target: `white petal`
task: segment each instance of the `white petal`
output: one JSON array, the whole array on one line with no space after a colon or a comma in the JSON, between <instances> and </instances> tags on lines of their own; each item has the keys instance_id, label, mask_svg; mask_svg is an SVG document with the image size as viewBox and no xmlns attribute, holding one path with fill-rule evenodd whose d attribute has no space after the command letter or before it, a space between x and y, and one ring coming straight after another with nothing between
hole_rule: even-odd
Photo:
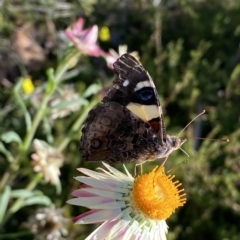
<instances>
[{"instance_id":1,"label":"white petal","mask_svg":"<svg viewBox=\"0 0 240 240\"><path fill-rule=\"evenodd\" d=\"M120 218L126 221L130 221L133 219L130 217L130 213L134 212L132 211L134 210L130 207L127 208L121 211L120 215L118 216L119 220Z\"/></svg>"},{"instance_id":2,"label":"white petal","mask_svg":"<svg viewBox=\"0 0 240 240\"><path fill-rule=\"evenodd\" d=\"M132 180L130 181L134 181L134 178L133 177L129 172L125 165L123 165L124 168L128 177L130 177L128 178Z\"/></svg>"},{"instance_id":3,"label":"white petal","mask_svg":"<svg viewBox=\"0 0 240 240\"><path fill-rule=\"evenodd\" d=\"M118 221L111 229L109 233L108 238L112 240L127 239L126 237L126 233L129 228L130 223L131 225L132 219L129 215L129 217L127 217ZM138 240L140 236L141 232L138 228L133 234L132 233L129 239L132 240Z\"/></svg>"},{"instance_id":4,"label":"white petal","mask_svg":"<svg viewBox=\"0 0 240 240\"><path fill-rule=\"evenodd\" d=\"M130 178L125 174L124 174L118 170L105 163L103 163L107 169L120 179L124 181L132 182L132 179Z\"/></svg>"},{"instance_id":5,"label":"white petal","mask_svg":"<svg viewBox=\"0 0 240 240\"><path fill-rule=\"evenodd\" d=\"M95 179L104 179L109 178L108 175L94 171L89 169L83 168L78 168L79 171L86 175Z\"/></svg>"},{"instance_id":6,"label":"white petal","mask_svg":"<svg viewBox=\"0 0 240 240\"><path fill-rule=\"evenodd\" d=\"M87 192L95 194L101 196L114 199L121 199L123 194L111 191L102 190L91 188L84 188L83 190Z\"/></svg>"},{"instance_id":7,"label":"white petal","mask_svg":"<svg viewBox=\"0 0 240 240\"><path fill-rule=\"evenodd\" d=\"M104 203L110 204L113 200L114 201L113 199L109 199L102 197L82 197L80 198L74 198L67 201L67 203L78 206L89 207L87 208L92 208L92 206L100 205Z\"/></svg>"},{"instance_id":8,"label":"white petal","mask_svg":"<svg viewBox=\"0 0 240 240\"><path fill-rule=\"evenodd\" d=\"M144 225L141 236L139 240L150 240L149 233L149 227L145 226Z\"/></svg>"},{"instance_id":9,"label":"white petal","mask_svg":"<svg viewBox=\"0 0 240 240\"><path fill-rule=\"evenodd\" d=\"M79 219L76 223L79 224L84 224L97 223L116 219L116 218L119 214L121 210L120 209L116 209L112 210L112 209L110 210L104 210L92 213L92 214L85 216Z\"/></svg>"},{"instance_id":10,"label":"white petal","mask_svg":"<svg viewBox=\"0 0 240 240\"><path fill-rule=\"evenodd\" d=\"M131 226L130 224L129 227L127 231L124 236L124 240L128 240L136 238L134 237L135 233L139 227L139 223L138 222L134 220L134 221L131 222Z\"/></svg>"},{"instance_id":11,"label":"white petal","mask_svg":"<svg viewBox=\"0 0 240 240\"><path fill-rule=\"evenodd\" d=\"M160 231L159 230L160 239L162 240L166 240L167 226L165 219L164 221L163 219L160 223L159 227Z\"/></svg>"},{"instance_id":12,"label":"white petal","mask_svg":"<svg viewBox=\"0 0 240 240\"><path fill-rule=\"evenodd\" d=\"M114 192L118 192L118 191L123 193L127 193L128 191L126 188L127 184L126 182L118 181L111 179L101 180L90 178L92 177L78 176L80 177L75 177L75 179L90 186L100 189L107 190L113 190Z\"/></svg>"},{"instance_id":13,"label":"white petal","mask_svg":"<svg viewBox=\"0 0 240 240\"><path fill-rule=\"evenodd\" d=\"M102 225L101 225L84 240L99 240L108 239L108 236L109 232L114 225L115 223L115 221L111 222L109 221L104 222Z\"/></svg>"},{"instance_id":14,"label":"white petal","mask_svg":"<svg viewBox=\"0 0 240 240\"><path fill-rule=\"evenodd\" d=\"M97 205L91 206L91 209L109 209L124 208L125 206L125 202L123 201L116 201L112 202L108 202L103 204L99 204Z\"/></svg>"},{"instance_id":15,"label":"white petal","mask_svg":"<svg viewBox=\"0 0 240 240\"><path fill-rule=\"evenodd\" d=\"M166 239L167 228L168 228L165 220L160 220L162 221L151 221L151 226L149 231L149 235L151 240L166 240L167 238Z\"/></svg>"},{"instance_id":16,"label":"white petal","mask_svg":"<svg viewBox=\"0 0 240 240\"><path fill-rule=\"evenodd\" d=\"M89 177L81 176L77 177L75 177L76 180L80 182L84 183L88 185L96 188L101 189L107 190L108 188L108 186L104 184L101 180L94 179Z\"/></svg>"},{"instance_id":17,"label":"white petal","mask_svg":"<svg viewBox=\"0 0 240 240\"><path fill-rule=\"evenodd\" d=\"M128 227L129 224L131 220L130 218L128 221L126 221L122 219L116 223L111 229L109 233L109 238L113 239L117 238L115 239L119 239L120 236L119 236L121 233L121 231Z\"/></svg>"}]
</instances>

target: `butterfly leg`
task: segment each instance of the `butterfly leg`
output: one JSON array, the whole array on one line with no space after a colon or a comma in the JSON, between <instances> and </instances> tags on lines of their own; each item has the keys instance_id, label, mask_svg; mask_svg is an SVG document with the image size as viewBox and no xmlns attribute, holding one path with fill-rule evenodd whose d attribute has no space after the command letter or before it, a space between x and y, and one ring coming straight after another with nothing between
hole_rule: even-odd
<instances>
[{"instance_id":1,"label":"butterfly leg","mask_svg":"<svg viewBox=\"0 0 240 240\"><path fill-rule=\"evenodd\" d=\"M165 157L163 163L162 162L161 167L164 166L164 165L166 162L168 158L168 157L169 156Z\"/></svg>"},{"instance_id":2,"label":"butterfly leg","mask_svg":"<svg viewBox=\"0 0 240 240\"><path fill-rule=\"evenodd\" d=\"M173 170L174 170L180 166L180 165L185 163L189 160L187 158L185 161L181 162L174 166L169 170L166 172L169 173Z\"/></svg>"},{"instance_id":3,"label":"butterfly leg","mask_svg":"<svg viewBox=\"0 0 240 240\"><path fill-rule=\"evenodd\" d=\"M142 176L143 170L143 163L147 162L145 161L139 163L135 163L134 173L134 177L138 176L137 175L137 166L141 165L140 166L140 173Z\"/></svg>"}]
</instances>

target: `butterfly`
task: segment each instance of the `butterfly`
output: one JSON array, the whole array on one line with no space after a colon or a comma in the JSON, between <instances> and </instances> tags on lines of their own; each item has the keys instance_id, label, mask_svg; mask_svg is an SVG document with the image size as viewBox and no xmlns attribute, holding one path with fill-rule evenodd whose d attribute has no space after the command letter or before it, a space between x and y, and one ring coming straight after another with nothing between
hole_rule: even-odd
<instances>
[{"instance_id":1,"label":"butterfly","mask_svg":"<svg viewBox=\"0 0 240 240\"><path fill-rule=\"evenodd\" d=\"M162 110L156 89L152 79L148 73L134 57L126 53L121 56L113 65L113 70L117 77L114 81L112 86L106 95L98 105L90 111L86 120L85 125L82 131L82 136L80 142L80 150L83 161L96 162L102 161L110 164L121 163L127 163L137 161L141 163L152 160L166 158L175 150L179 148L187 140L174 136L170 136L166 134Z\"/></svg>"}]
</instances>

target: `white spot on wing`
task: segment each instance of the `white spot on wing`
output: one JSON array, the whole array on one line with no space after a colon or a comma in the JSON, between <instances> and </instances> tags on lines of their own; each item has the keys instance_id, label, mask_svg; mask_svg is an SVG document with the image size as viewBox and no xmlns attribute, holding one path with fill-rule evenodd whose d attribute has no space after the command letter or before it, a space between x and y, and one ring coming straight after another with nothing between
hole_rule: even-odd
<instances>
[{"instance_id":1,"label":"white spot on wing","mask_svg":"<svg viewBox=\"0 0 240 240\"><path fill-rule=\"evenodd\" d=\"M144 81L142 81L138 83L134 89L134 91L140 90L141 89L145 87L152 87L152 85L150 81L148 80Z\"/></svg>"},{"instance_id":2,"label":"white spot on wing","mask_svg":"<svg viewBox=\"0 0 240 240\"><path fill-rule=\"evenodd\" d=\"M129 85L129 80L127 78L123 83L124 88L125 87Z\"/></svg>"}]
</instances>

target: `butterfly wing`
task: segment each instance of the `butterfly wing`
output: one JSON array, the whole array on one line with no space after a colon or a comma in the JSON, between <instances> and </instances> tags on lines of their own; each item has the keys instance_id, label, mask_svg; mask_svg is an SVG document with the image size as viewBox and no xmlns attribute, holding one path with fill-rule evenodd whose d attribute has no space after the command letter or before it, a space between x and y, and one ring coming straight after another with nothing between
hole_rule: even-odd
<instances>
[{"instance_id":1,"label":"butterfly wing","mask_svg":"<svg viewBox=\"0 0 240 240\"><path fill-rule=\"evenodd\" d=\"M112 101L119 103L123 106L127 108L134 114L144 121L149 123L152 128L157 134L162 145L166 142L166 133L163 119L162 110L156 89L152 79L148 73L136 59L130 55L126 53L119 58L113 65L114 67L114 71L117 76L112 87L107 94L103 99L103 102L107 102Z\"/></svg>"},{"instance_id":2,"label":"butterfly wing","mask_svg":"<svg viewBox=\"0 0 240 240\"><path fill-rule=\"evenodd\" d=\"M142 66L135 58L128 54L123 54L114 64L114 71L117 76L112 87L99 105L90 111L84 127L82 131L82 137L80 141L80 150L83 161L103 161L111 163L116 163L131 162L137 160L144 161L155 158L157 154L165 151L166 136L164 124L162 115L162 111L156 89L150 75L146 72Z\"/></svg>"},{"instance_id":3,"label":"butterfly wing","mask_svg":"<svg viewBox=\"0 0 240 240\"><path fill-rule=\"evenodd\" d=\"M82 154L82 159L85 161L104 161L110 163L125 163L138 160L143 162L151 158L158 149L159 141L156 134L152 129L150 125L133 114L126 108L116 102L106 102L100 104L92 110L90 112L85 126L83 129L83 133L80 145L80 151Z\"/></svg>"}]
</instances>

